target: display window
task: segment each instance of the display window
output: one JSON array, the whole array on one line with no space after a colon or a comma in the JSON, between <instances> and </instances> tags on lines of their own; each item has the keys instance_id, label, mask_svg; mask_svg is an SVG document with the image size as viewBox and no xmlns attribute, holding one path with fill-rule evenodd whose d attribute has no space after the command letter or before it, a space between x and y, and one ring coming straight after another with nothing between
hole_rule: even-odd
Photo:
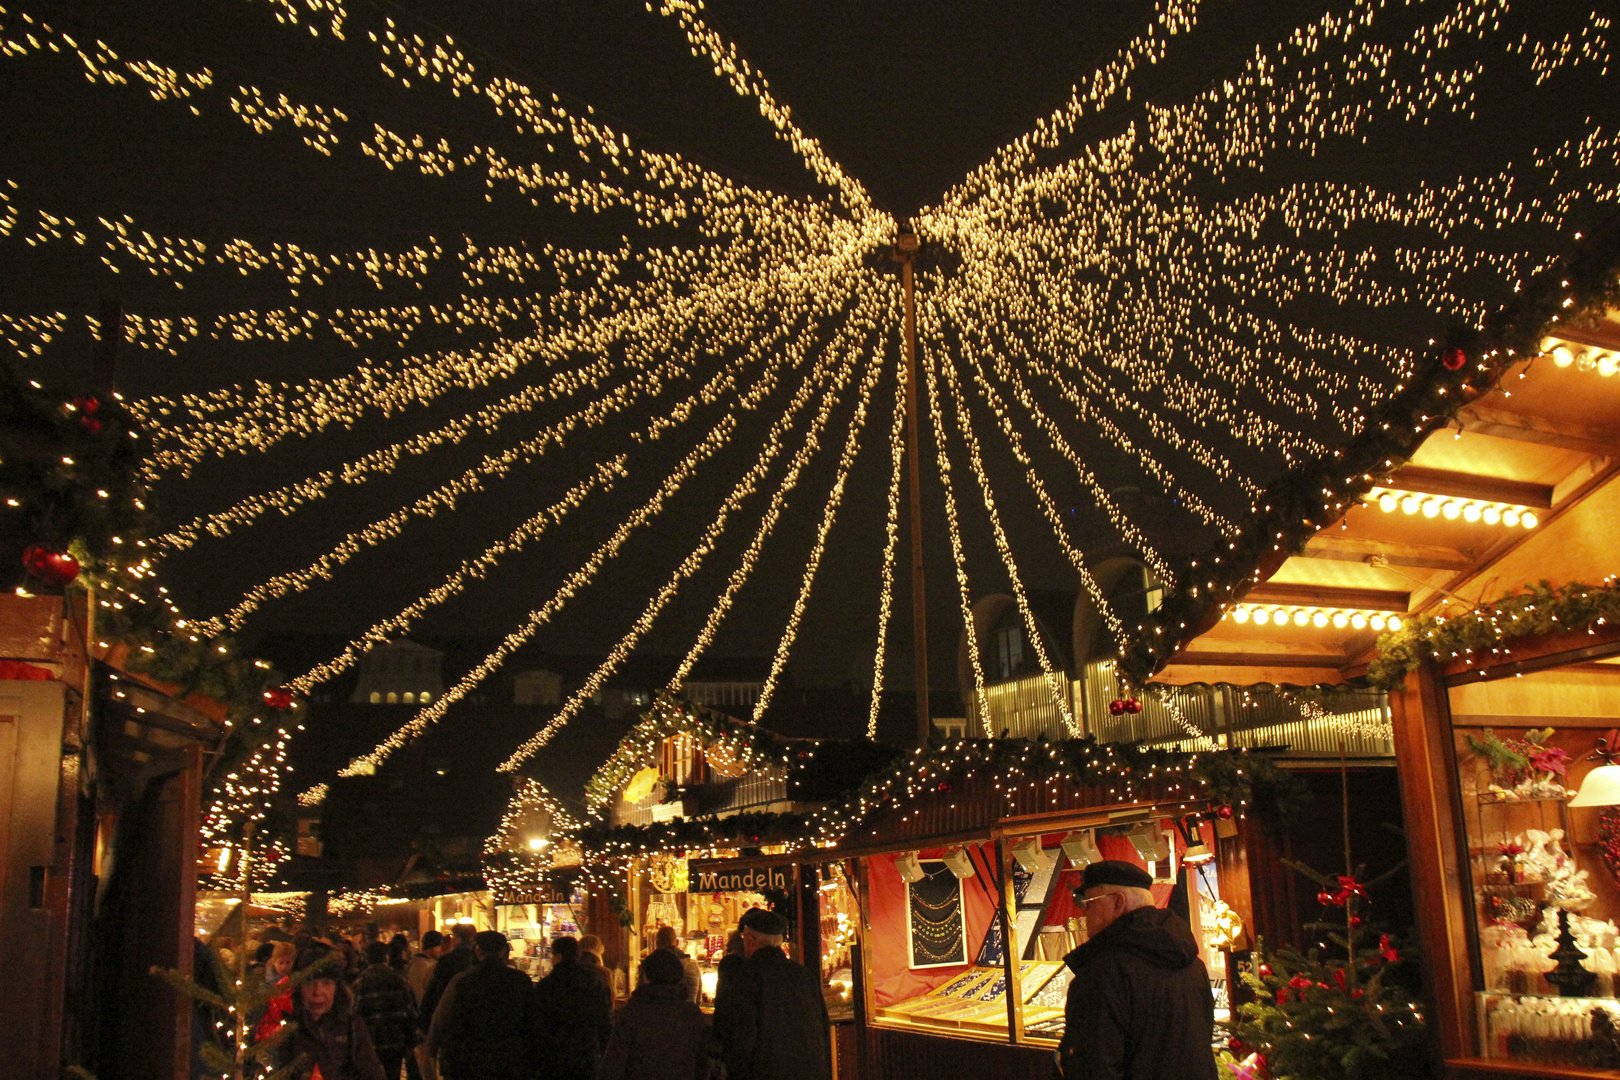
<instances>
[{"instance_id":1,"label":"display window","mask_svg":"<svg viewBox=\"0 0 1620 1080\"><path fill-rule=\"evenodd\" d=\"M846 863L838 862L816 867L817 893L816 897L821 951L820 969L824 996L831 1021L835 1023L854 1020L853 977L853 947L856 943L859 906Z\"/></svg>"},{"instance_id":2,"label":"display window","mask_svg":"<svg viewBox=\"0 0 1620 1080\"><path fill-rule=\"evenodd\" d=\"M1005 1040L1017 1024L1017 1042L1055 1046L1062 1035L1070 972L1063 959L1085 940L1084 918L1073 898L1084 864L1102 859L1129 860L1153 873L1155 903L1170 904L1185 844L1170 819L1145 815L1131 823L1002 838L1000 850L993 840L870 856L866 861L868 943L865 957L875 1024ZM1206 882L1191 881L1191 909L1219 902L1212 870ZM1210 971L1224 976L1224 960L1210 944ZM1190 916L1197 934L1203 920ZM1005 858L1005 878L997 863Z\"/></svg>"},{"instance_id":3,"label":"display window","mask_svg":"<svg viewBox=\"0 0 1620 1080\"><path fill-rule=\"evenodd\" d=\"M1607 786L1608 774L1592 775L1603 760L1590 760L1595 749L1616 749L1614 727L1620 724L1620 665L1609 659L1494 680L1467 680L1448 691L1469 885L1475 993L1482 1056L1513 1061L1606 1068L1620 1067L1620 978L1620 884L1620 805L1620 785Z\"/></svg>"}]
</instances>

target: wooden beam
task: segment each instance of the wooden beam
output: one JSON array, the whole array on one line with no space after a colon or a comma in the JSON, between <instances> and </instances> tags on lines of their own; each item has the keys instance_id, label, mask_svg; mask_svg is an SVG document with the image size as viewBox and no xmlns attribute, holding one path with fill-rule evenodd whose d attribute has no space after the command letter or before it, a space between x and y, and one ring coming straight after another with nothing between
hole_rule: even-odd
<instances>
[{"instance_id":1,"label":"wooden beam","mask_svg":"<svg viewBox=\"0 0 1620 1080\"><path fill-rule=\"evenodd\" d=\"M1241 602L1251 604L1283 604L1301 606L1395 612L1403 614L1409 610L1410 593L1407 591L1266 582L1255 586L1243 596Z\"/></svg>"},{"instance_id":2,"label":"wooden beam","mask_svg":"<svg viewBox=\"0 0 1620 1080\"><path fill-rule=\"evenodd\" d=\"M1427 494L1510 504L1539 509L1551 509L1552 486L1407 465L1396 471L1386 485L1391 488Z\"/></svg>"},{"instance_id":3,"label":"wooden beam","mask_svg":"<svg viewBox=\"0 0 1620 1080\"><path fill-rule=\"evenodd\" d=\"M1515 441L1545 445L1612 458L1620 456L1620 431L1594 427L1506 409L1485 407L1476 403L1465 406L1457 416L1467 431Z\"/></svg>"},{"instance_id":4,"label":"wooden beam","mask_svg":"<svg viewBox=\"0 0 1620 1080\"><path fill-rule=\"evenodd\" d=\"M1436 545L1425 545L1339 535L1324 530L1310 540L1300 557L1365 563L1369 555L1380 555L1391 565L1430 569L1463 570L1472 566L1472 558L1467 551Z\"/></svg>"}]
</instances>

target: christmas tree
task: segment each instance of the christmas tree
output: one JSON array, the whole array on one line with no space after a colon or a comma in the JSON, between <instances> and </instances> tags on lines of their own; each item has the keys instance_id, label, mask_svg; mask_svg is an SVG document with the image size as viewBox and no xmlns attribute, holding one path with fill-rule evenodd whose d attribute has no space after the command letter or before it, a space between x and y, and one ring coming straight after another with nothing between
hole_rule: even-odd
<instances>
[{"instance_id":1,"label":"christmas tree","mask_svg":"<svg viewBox=\"0 0 1620 1080\"><path fill-rule=\"evenodd\" d=\"M1268 954L1262 941L1257 941L1252 969L1242 974L1255 999L1240 1006L1227 1051L1219 1055L1225 1069L1241 1080L1414 1080L1432 1075L1422 1011L1400 970L1408 962L1388 933L1381 933L1364 919L1368 886L1350 857L1348 781L1344 786L1345 874L1330 876L1297 862L1283 860L1284 865L1318 884L1323 916L1305 927L1325 938L1320 946L1303 953L1282 948Z\"/></svg>"},{"instance_id":2,"label":"christmas tree","mask_svg":"<svg viewBox=\"0 0 1620 1080\"><path fill-rule=\"evenodd\" d=\"M153 973L190 998L212 1010L229 1033L228 1040L206 1042L194 1049L211 1074L235 1080L291 1080L304 1063L302 1057L282 1066L276 1066L274 1051L294 1030L289 1022L259 1039L253 1025L274 999L287 994L313 977L335 978L342 964L342 954L333 952L271 987L260 978L249 978L240 960L236 971L228 971L210 948L211 981L188 977L173 969L151 968Z\"/></svg>"}]
</instances>

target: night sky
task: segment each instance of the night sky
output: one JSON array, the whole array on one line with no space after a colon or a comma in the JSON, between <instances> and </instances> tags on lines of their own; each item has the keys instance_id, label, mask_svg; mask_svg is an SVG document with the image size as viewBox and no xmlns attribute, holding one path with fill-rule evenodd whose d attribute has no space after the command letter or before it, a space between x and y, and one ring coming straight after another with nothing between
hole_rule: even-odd
<instances>
[{"instance_id":1,"label":"night sky","mask_svg":"<svg viewBox=\"0 0 1620 1080\"><path fill-rule=\"evenodd\" d=\"M88 41L100 37L127 58L151 56L184 71L207 66L219 84L345 105L355 122L331 158L313 152L291 131L258 136L216 101L193 117L184 102L154 102L138 88L91 86L74 63L47 54L0 61L0 158L25 216L44 206L94 232L95 217L127 214L153 234L294 243L319 251L398 250L435 240L451 259L463 242L614 244L627 222L587 219L486 190L470 170L430 181L408 170L386 171L354 151L375 111L402 128L468 139L507 139L488 113L390 84L354 49L277 25L265 0L171 0L159 5L41 3L25 8ZM898 219L934 202L965 174L1053 108L1148 23L1152 5L1124 2L952 4L839 0L766 3L711 2L706 17L768 76L799 122ZM753 108L692 56L676 25L633 2L458 0L380 5L406 27L446 29L479 64L557 93L653 147L677 152L726 176L789 195L826 196ZM417 597L426 586L549 501L620 444L621 425L572 438L565 448L350 562L330 583L270 605L242 629L248 643L274 631L354 634ZM107 274L97 244L23 246L23 227L5 242L0 312L85 314L109 297L146 316L452 300L460 284L454 273L430 277L425 289L379 292L362 278L344 274L290 297L285 282L213 268L191 274L184 289L133 269ZM1590 81L1565 80L1534 91L1520 83L1481 86L1479 120L1382 130L1379 138L1306 159L1281 157L1261 184L1311 175L1401 188L1458 177L1559 138L1594 108L1616 108ZM308 561L341 537L542 425L543 409L298 512L202 545L167 562L164 577L189 613L215 615L255 582ZM857 465L790 670L799 684L869 682L888 462L881 437ZM767 417L754 417L721 457L536 645L555 652L605 652L688 549L720 495L749 461ZM155 496L171 524L357 456L497 396L499 386L253 454L203 462L190 478L162 481ZM1168 59L1139 75L1137 103L1088 124L1050 156L1059 159L1142 119L1141 102L1181 102L1235 71L1249 54L1329 5L1220 2L1206 4L1197 33L1174 40ZM658 478L654 466L426 621L421 632L497 638L542 600ZM351 368L355 353L330 339L269 345L201 340L171 356L152 349L124 349L118 382L128 396L205 392L217 386L333 375ZM829 454L815 464L712 651L768 656L788 614L832 470ZM1168 553L1198 551L1215 539L1131 460L1091 432L1073 432L1093 468ZM1073 592L1078 582L1020 486L1020 466L992 447L989 466L1029 588ZM959 618L938 485L925 494L935 683L953 683ZM747 514L646 640L644 652L683 652L753 528ZM1412 308L1366 312L1306 297L1284 315L1416 349L1443 331L1445 320ZM1118 553L1120 541L1070 472L1039 462L1089 556ZM38 356L12 357L24 373L71 391L88 382L89 343L80 320ZM976 496L963 474L958 481L976 595L1006 587ZM1463 240L1496 251L1533 243L1552 256L1569 240L1502 229ZM888 682L904 686L911 646L900 586ZM1223 445L1244 472L1263 485L1285 464L1278 458ZM1226 515L1241 516L1248 500L1217 484L1206 495ZM425 331L406 352L454 342ZM1344 433L1326 421L1313 433L1330 445ZM365 355L398 355L394 345L378 340ZM1399 15L1383 31L1399 37Z\"/></svg>"}]
</instances>

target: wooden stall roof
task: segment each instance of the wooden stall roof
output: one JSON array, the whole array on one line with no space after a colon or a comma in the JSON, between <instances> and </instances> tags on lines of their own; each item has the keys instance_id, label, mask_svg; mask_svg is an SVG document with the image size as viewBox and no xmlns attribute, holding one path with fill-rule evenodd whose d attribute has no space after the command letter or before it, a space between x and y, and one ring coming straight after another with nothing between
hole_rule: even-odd
<instances>
[{"instance_id":1,"label":"wooden stall roof","mask_svg":"<svg viewBox=\"0 0 1620 1080\"><path fill-rule=\"evenodd\" d=\"M1260 581L1215 626L1183 643L1154 680L1162 683L1332 684L1360 675L1375 655L1376 629L1236 621L1235 607L1378 614L1406 617L1490 601L1540 580L1590 583L1620 570L1613 539L1620 533L1620 313L1612 310L1596 328L1557 334L1543 343L1547 353L1507 369L1492 390L1462 408L1455 424L1432 433L1389 479ZM1403 502L1408 494L1460 509L1470 502L1529 510L1539 521L1532 529L1401 509L1386 513L1377 502L1384 490ZM1559 364L1552 351L1562 345L1571 363Z\"/></svg>"}]
</instances>

